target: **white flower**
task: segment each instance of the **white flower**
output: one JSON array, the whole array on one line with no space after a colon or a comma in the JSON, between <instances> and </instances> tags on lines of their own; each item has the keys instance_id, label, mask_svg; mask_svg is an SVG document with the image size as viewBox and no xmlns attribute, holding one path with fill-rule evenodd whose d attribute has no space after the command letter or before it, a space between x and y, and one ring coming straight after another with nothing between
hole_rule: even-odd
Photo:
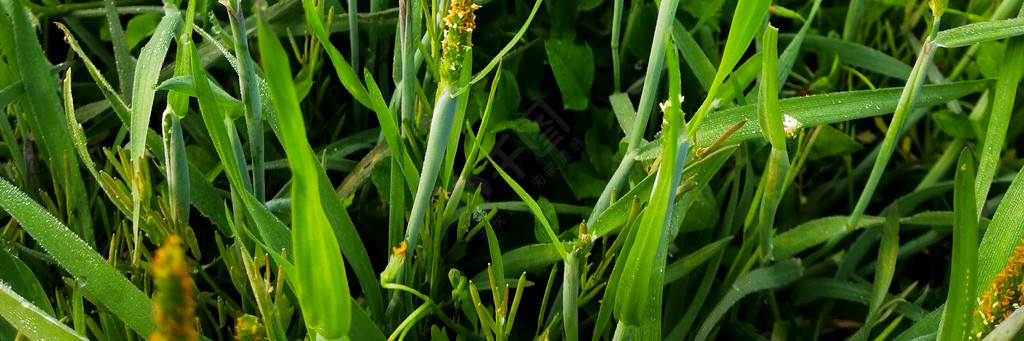
<instances>
[{"instance_id":1,"label":"white flower","mask_svg":"<svg viewBox=\"0 0 1024 341\"><path fill-rule=\"evenodd\" d=\"M789 137L793 137L796 133L802 126L800 122L793 117L789 115L784 115L783 123L785 134Z\"/></svg>"}]
</instances>

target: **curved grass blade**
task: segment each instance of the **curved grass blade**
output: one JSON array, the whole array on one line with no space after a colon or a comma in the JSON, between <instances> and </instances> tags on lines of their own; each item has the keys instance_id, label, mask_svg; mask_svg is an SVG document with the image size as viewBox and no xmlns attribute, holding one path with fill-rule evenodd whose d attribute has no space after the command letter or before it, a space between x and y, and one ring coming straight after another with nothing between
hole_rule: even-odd
<instances>
[{"instance_id":1,"label":"curved grass blade","mask_svg":"<svg viewBox=\"0 0 1024 341\"><path fill-rule=\"evenodd\" d=\"M142 335L149 335L155 328L151 315L152 308L148 297L139 290L111 265L42 207L5 180L0 179L0 206L13 216L21 225L54 259L62 267L84 284L84 288L97 300L96 304L104 307L123 321L129 328Z\"/></svg>"},{"instance_id":2,"label":"curved grass blade","mask_svg":"<svg viewBox=\"0 0 1024 341\"><path fill-rule=\"evenodd\" d=\"M30 338L40 340L86 340L84 336L79 335L59 321L44 312L37 307L20 296L4 283L0 283L0 316L7 320L21 334Z\"/></svg>"},{"instance_id":3,"label":"curved grass blade","mask_svg":"<svg viewBox=\"0 0 1024 341\"><path fill-rule=\"evenodd\" d=\"M732 286L721 300L716 304L702 324L695 338L697 340L706 340L719 321L732 306L745 296L751 293L764 290L781 288L800 278L803 269L798 260L789 260L780 262L770 266L756 269L749 272L742 277Z\"/></svg>"},{"instance_id":4,"label":"curved grass blade","mask_svg":"<svg viewBox=\"0 0 1024 341\"><path fill-rule=\"evenodd\" d=\"M291 195L292 200L293 256L297 278L296 290L306 323L320 335L334 340L347 335L351 318L349 292L344 261L334 232L328 228L329 222L321 203L318 182L323 170L318 166L316 157L309 145L287 57L282 46L263 20L258 23L260 52L272 98L276 105L284 146L293 175Z\"/></svg>"}]
</instances>

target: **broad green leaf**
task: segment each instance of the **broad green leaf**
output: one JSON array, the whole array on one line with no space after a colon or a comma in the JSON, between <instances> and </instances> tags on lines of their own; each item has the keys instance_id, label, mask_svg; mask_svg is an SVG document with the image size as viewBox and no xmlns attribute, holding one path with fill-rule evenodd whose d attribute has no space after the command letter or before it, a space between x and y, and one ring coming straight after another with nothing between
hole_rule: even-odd
<instances>
[{"instance_id":1,"label":"broad green leaf","mask_svg":"<svg viewBox=\"0 0 1024 341\"><path fill-rule=\"evenodd\" d=\"M563 103L566 109L580 111L584 110L588 107L590 92L594 77L594 56L593 52L588 44L578 45L570 40L550 39L544 43L546 53L562 96Z\"/></svg>"},{"instance_id":2,"label":"broad green leaf","mask_svg":"<svg viewBox=\"0 0 1024 341\"><path fill-rule=\"evenodd\" d=\"M283 47L262 19L259 23L259 45L269 88L277 110L285 150L293 176L293 183L291 191L292 205L293 258L297 277L296 290L306 323L318 334L331 339L336 339L346 336L349 330L351 302L345 268L340 248L320 201L319 178L323 170L318 165L316 157L308 143L306 132L287 57ZM196 83L202 83L197 77Z\"/></svg>"},{"instance_id":3,"label":"broad green leaf","mask_svg":"<svg viewBox=\"0 0 1024 341\"><path fill-rule=\"evenodd\" d=\"M127 44L128 51L134 49L140 42L154 34L161 19L160 15L149 13L145 13L132 17L128 22L124 31L124 38Z\"/></svg>"},{"instance_id":4,"label":"broad green leaf","mask_svg":"<svg viewBox=\"0 0 1024 341\"><path fill-rule=\"evenodd\" d=\"M40 340L87 340L82 336L77 334L72 330L19 295L4 283L0 283L0 316L7 320L21 334L30 338Z\"/></svg>"}]
</instances>

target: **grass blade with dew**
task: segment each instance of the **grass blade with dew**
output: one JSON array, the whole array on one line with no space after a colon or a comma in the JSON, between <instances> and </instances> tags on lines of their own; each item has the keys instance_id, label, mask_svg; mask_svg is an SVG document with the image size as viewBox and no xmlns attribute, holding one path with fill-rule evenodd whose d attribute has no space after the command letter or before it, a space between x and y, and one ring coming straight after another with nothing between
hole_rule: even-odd
<instances>
[{"instance_id":1,"label":"grass blade with dew","mask_svg":"<svg viewBox=\"0 0 1024 341\"><path fill-rule=\"evenodd\" d=\"M296 290L306 323L320 335L333 339L341 338L348 333L350 320L350 298L344 263L339 245L321 205L318 184L319 172L324 172L317 164L316 157L308 143L307 136L287 57L283 47L264 21L258 22L260 52L272 98L276 106L285 149L293 175L293 183L291 192L292 204L293 257L297 276ZM324 296L328 291L334 294Z\"/></svg>"},{"instance_id":2,"label":"grass blade with dew","mask_svg":"<svg viewBox=\"0 0 1024 341\"><path fill-rule=\"evenodd\" d=\"M567 258L564 263L565 269L563 275L562 290L562 312L565 340L570 341L575 341L579 339L579 306L578 308L580 285L580 267L578 257L583 250L573 250L567 254Z\"/></svg>"},{"instance_id":3,"label":"grass blade with dew","mask_svg":"<svg viewBox=\"0 0 1024 341\"><path fill-rule=\"evenodd\" d=\"M975 302L973 298L975 281L977 275L978 235L978 224L973 187L974 179L974 162L973 157L969 149L963 149L959 158L956 169L954 195L954 210L955 214L953 240L952 261L949 288L943 318L939 328L941 340L964 340L970 322Z\"/></svg>"},{"instance_id":4,"label":"grass blade with dew","mask_svg":"<svg viewBox=\"0 0 1024 341\"><path fill-rule=\"evenodd\" d=\"M992 21L979 22L956 27L941 31L937 35L936 42L940 47L951 48L966 46L988 41L998 40L1013 37L1024 34L1024 18L1019 17L1011 19Z\"/></svg>"},{"instance_id":5,"label":"grass blade with dew","mask_svg":"<svg viewBox=\"0 0 1024 341\"><path fill-rule=\"evenodd\" d=\"M707 113L711 110L719 88L727 76L732 73L733 69L747 49L756 34L762 26L763 19L768 11L771 1L765 0L740 0L737 4L730 26L728 35L721 61L710 89L707 96L691 120L690 124L689 139L695 141L695 137Z\"/></svg>"},{"instance_id":6,"label":"grass blade with dew","mask_svg":"<svg viewBox=\"0 0 1024 341\"><path fill-rule=\"evenodd\" d=\"M66 205L77 215L70 222L74 223L75 232L84 239L88 245L96 245L86 188L79 169L79 162L75 154L67 155L66 151L72 150L73 146L70 134L66 129L66 120L58 93L58 89L51 75L51 66L36 36L30 15L22 0L3 0L2 5L13 25L13 35L19 38L14 41L14 46L3 46L9 58L16 58L25 91L22 104L26 112L25 117L31 131L46 152L50 166L55 175L69 183L64 183L64 189L69 193Z\"/></svg>"},{"instance_id":7,"label":"grass blade with dew","mask_svg":"<svg viewBox=\"0 0 1024 341\"><path fill-rule=\"evenodd\" d=\"M593 224L609 205L612 193L620 188L623 183L627 180L629 172L635 163L636 150L640 147L652 111L655 103L661 77L668 40L666 38L670 35L679 0L668 0L660 3L658 16L655 26L654 37L645 74L642 94L630 134L627 138L628 144L626 154L604 188L587 221L589 226Z\"/></svg>"},{"instance_id":8,"label":"grass blade with dew","mask_svg":"<svg viewBox=\"0 0 1024 341\"><path fill-rule=\"evenodd\" d=\"M850 91L790 98L780 99L780 110L795 119L800 127L804 128L881 115L890 112L899 106L899 100L902 88L884 88L882 89ZM985 80L922 86L914 105L925 107L944 103L986 89L992 82ZM697 147L705 147L711 144L738 122L744 120L750 121L756 119L756 107L752 104L723 110L718 112L707 120L708 124L696 140ZM761 136L757 126L753 124L745 124L722 142L723 145L730 145Z\"/></svg>"},{"instance_id":9,"label":"grass blade with dew","mask_svg":"<svg viewBox=\"0 0 1024 341\"><path fill-rule=\"evenodd\" d=\"M134 286L117 270L42 207L5 180L0 179L0 206L13 216L41 247L49 253L59 265L84 284L84 288L97 300L96 304L101 305L123 321L129 328L142 335L149 335L155 328L151 315L151 305L148 297Z\"/></svg>"},{"instance_id":10,"label":"grass blade with dew","mask_svg":"<svg viewBox=\"0 0 1024 341\"><path fill-rule=\"evenodd\" d=\"M895 149L895 142L903 132L902 126L908 115L917 103L917 98L924 82L927 71L937 48L934 39L941 21L941 13L936 13L932 18L930 27L931 31L922 46L921 51L901 95L889 126L881 145L881 151L877 156L871 172L847 224L850 229L856 225L874 194L880 179Z\"/></svg>"},{"instance_id":11,"label":"grass blade with dew","mask_svg":"<svg viewBox=\"0 0 1024 341\"><path fill-rule=\"evenodd\" d=\"M664 271L665 259L663 249L667 246L674 199L684 164L688 156L689 140L685 140L687 127L681 111L680 94L681 83L677 51L671 44L666 50L666 63L668 70L669 100L664 106L665 120L663 124L663 146L662 160L655 179L650 199L636 231L636 236L628 257L616 261L625 263L625 269L631 269L620 281L616 290L615 317L629 326L640 326L655 320L660 324L662 283L664 279ZM660 328L649 330L642 328L644 333L660 336ZM660 39L670 40L670 35Z\"/></svg>"},{"instance_id":12,"label":"grass blade with dew","mask_svg":"<svg viewBox=\"0 0 1024 341\"><path fill-rule=\"evenodd\" d=\"M228 16L231 27L232 37L236 58L240 67L238 71L239 77L240 96L244 102L244 112L246 120L252 164L252 176L254 188L254 195L257 200L265 201L265 172L262 103L258 87L259 80L256 75L256 67L251 55L247 35L247 31L240 0L231 0L227 8Z\"/></svg>"},{"instance_id":13,"label":"grass blade with dew","mask_svg":"<svg viewBox=\"0 0 1024 341\"><path fill-rule=\"evenodd\" d=\"M151 39L141 50L135 72L131 111L131 116L129 150L132 160L136 160L142 157L145 150L145 142L155 95L161 69L174 33L182 23L182 17L178 9L171 7L165 7L165 15L158 25Z\"/></svg>"},{"instance_id":14,"label":"grass blade with dew","mask_svg":"<svg viewBox=\"0 0 1024 341\"><path fill-rule=\"evenodd\" d=\"M40 309L20 296L4 283L0 283L0 316L7 320L21 335L32 339L43 340L87 340L84 336L76 334L76 332Z\"/></svg>"},{"instance_id":15,"label":"grass blade with dew","mask_svg":"<svg viewBox=\"0 0 1024 341\"><path fill-rule=\"evenodd\" d=\"M980 214L988 195L992 181L1000 164L1000 156L1003 149L1021 76L1024 74L1024 37L1014 37L1008 41L1001 65L1000 71L997 80L993 100L992 108L988 118L988 123L983 138L975 182L975 193L976 207L979 208L978 215ZM1018 18L1024 18L1024 6L1018 14Z\"/></svg>"},{"instance_id":16,"label":"grass blade with dew","mask_svg":"<svg viewBox=\"0 0 1024 341\"><path fill-rule=\"evenodd\" d=\"M712 309L700 327L695 338L697 340L706 340L719 321L732 306L745 296L755 292L771 289L776 289L787 285L800 278L804 269L798 260L788 260L779 262L770 266L752 270L744 275L729 289L725 295Z\"/></svg>"}]
</instances>

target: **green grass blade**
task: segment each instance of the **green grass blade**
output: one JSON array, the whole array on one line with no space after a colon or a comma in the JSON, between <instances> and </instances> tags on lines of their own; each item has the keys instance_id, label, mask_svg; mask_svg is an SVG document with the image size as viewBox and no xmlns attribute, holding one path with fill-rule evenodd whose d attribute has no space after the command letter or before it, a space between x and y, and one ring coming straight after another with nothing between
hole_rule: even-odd
<instances>
[{"instance_id":1,"label":"green grass blade","mask_svg":"<svg viewBox=\"0 0 1024 341\"><path fill-rule=\"evenodd\" d=\"M236 152L242 152L236 147L238 139L231 120L221 111L213 93L209 86L208 78L202 66L194 45L186 43L186 48L192 55L192 78L200 81L194 83L203 120L218 155L223 163L225 172L231 186L241 199L247 211L253 218L264 242L277 253L291 248L291 239L289 230L272 214L262 202L257 201L251 192L251 185L243 174L245 168L244 161L240 160Z\"/></svg>"},{"instance_id":2,"label":"green grass blade","mask_svg":"<svg viewBox=\"0 0 1024 341\"><path fill-rule=\"evenodd\" d=\"M890 209L883 226L883 231L878 253L875 275L873 280L872 291L868 315L864 325L855 335L853 339L867 340L871 331L883 313L881 309L885 301L896 269L899 247L899 214L897 209Z\"/></svg>"},{"instance_id":3,"label":"green grass blade","mask_svg":"<svg viewBox=\"0 0 1024 341\"><path fill-rule=\"evenodd\" d=\"M731 23L721 62L718 67L715 77L707 96L695 114L690 124L690 140L694 140L697 133L706 115L710 110L719 88L728 75L732 73L733 69L747 49L757 32L761 27L771 2L767 0L740 0L737 4ZM656 31L655 36L658 36Z\"/></svg>"},{"instance_id":4,"label":"green grass blade","mask_svg":"<svg viewBox=\"0 0 1024 341\"><path fill-rule=\"evenodd\" d=\"M317 159L309 145L287 57L283 47L264 22L259 21L259 41L261 57L272 97L276 106L285 149L293 175L292 197L293 256L297 277L296 290L306 323L321 336L334 339L347 335L349 329L351 302L342 253L332 230L328 228L329 222L321 204L318 182L322 169L317 164ZM330 295L322 295L328 292L334 293Z\"/></svg>"},{"instance_id":5,"label":"green grass blade","mask_svg":"<svg viewBox=\"0 0 1024 341\"><path fill-rule=\"evenodd\" d=\"M798 260L781 261L771 266L756 269L747 273L742 277L727 291L725 295L712 309L698 330L695 340L706 340L719 321L730 308L745 296L758 291L780 288L789 284L801 277L803 269Z\"/></svg>"},{"instance_id":6,"label":"green grass blade","mask_svg":"<svg viewBox=\"0 0 1024 341\"><path fill-rule=\"evenodd\" d=\"M801 49L821 54L838 56L842 62L852 66L875 72L885 76L906 80L910 76L912 68L901 61L885 53L857 43L826 37L814 35L807 35L801 45ZM779 36L781 42L795 41L796 36L792 34L783 34Z\"/></svg>"},{"instance_id":7,"label":"green grass blade","mask_svg":"<svg viewBox=\"0 0 1024 341\"><path fill-rule=\"evenodd\" d=\"M891 112L896 109L902 88L885 88L883 89L851 91L782 99L780 103L780 110L796 119L803 128L881 115ZM946 84L923 86L915 102L915 106L926 107L940 104L983 90L992 83L988 81L966 81ZM756 119L756 107L752 104L723 110L708 118L706 126L698 136L697 147L707 147L739 121ZM756 125L747 123L726 139L723 144L733 144L760 136Z\"/></svg>"},{"instance_id":8,"label":"green grass blade","mask_svg":"<svg viewBox=\"0 0 1024 341\"><path fill-rule=\"evenodd\" d=\"M5 284L0 283L0 315L23 335L29 338L40 340L86 340L86 338L80 335L23 298Z\"/></svg>"},{"instance_id":9,"label":"green grass blade","mask_svg":"<svg viewBox=\"0 0 1024 341\"><path fill-rule=\"evenodd\" d=\"M544 214L535 200L513 179L502 169L498 165L488 154L487 158L495 169L509 185L528 207L530 211L534 216L543 226L548 236L553 242L552 244L563 261L567 261L567 254L564 246L556 234L552 229Z\"/></svg>"},{"instance_id":10,"label":"green grass blade","mask_svg":"<svg viewBox=\"0 0 1024 341\"><path fill-rule=\"evenodd\" d=\"M244 110L246 119L250 150L250 156L252 160L252 174L255 198L261 201L265 201L265 165L263 127L263 110L258 85L259 81L256 74L256 67L249 50L249 45L246 33L245 19L242 12L241 1L232 1L227 8L229 20L231 27L235 55L239 65L239 78L240 96L244 101Z\"/></svg>"},{"instance_id":11,"label":"green grass blade","mask_svg":"<svg viewBox=\"0 0 1024 341\"><path fill-rule=\"evenodd\" d=\"M976 212L973 184L974 176L974 161L969 149L965 149L961 152L956 170L954 196L954 210L955 214L953 238L953 246L950 282L945 308L940 329L940 340L962 340L966 335L967 329L970 325L974 304L973 295L977 268L978 240L978 216Z\"/></svg>"},{"instance_id":12,"label":"green grass blade","mask_svg":"<svg viewBox=\"0 0 1024 341\"><path fill-rule=\"evenodd\" d=\"M639 326L653 319L658 319L661 314L661 295L665 260L663 250L668 242L673 205L682 170L689 150L689 140L684 140L686 127L680 108L679 96L680 86L680 77L677 51L673 47L667 50L666 59L669 72L669 101L665 108L665 117L662 159L647 208L637 228L636 238L628 257L617 260L625 263L625 268L630 270L621 280L616 290L615 317L630 326ZM660 336L660 331L654 334Z\"/></svg>"},{"instance_id":13,"label":"green grass blade","mask_svg":"<svg viewBox=\"0 0 1024 341\"><path fill-rule=\"evenodd\" d=\"M151 307L149 298L135 287L120 273L41 206L34 202L26 195L5 180L0 180L0 206L10 213L21 225L54 259L62 267L77 279L84 283L85 288L98 300L97 305L101 305L122 320L129 328L142 335L149 335L155 328L151 315Z\"/></svg>"},{"instance_id":14,"label":"green grass blade","mask_svg":"<svg viewBox=\"0 0 1024 341\"><path fill-rule=\"evenodd\" d=\"M135 71L131 110L131 116L129 150L132 160L136 160L143 156L154 99L156 86L159 79L161 69L174 33L182 23L182 17L177 8L165 7L166 14L161 20L149 42L142 48Z\"/></svg>"},{"instance_id":15,"label":"green grass blade","mask_svg":"<svg viewBox=\"0 0 1024 341\"><path fill-rule=\"evenodd\" d=\"M338 78L351 95L359 102L367 107L372 107L365 87L360 83L359 78L351 66L345 58L331 42L320 17L315 11L315 7L311 0L302 0L307 27L314 35L317 40L327 53L337 74Z\"/></svg>"},{"instance_id":16,"label":"green grass blade","mask_svg":"<svg viewBox=\"0 0 1024 341\"><path fill-rule=\"evenodd\" d=\"M53 308L47 296L47 292L42 286L32 269L8 250L4 249L0 251L0 268L6 269L0 273L0 283L10 286L12 290L40 309L45 313L51 316L56 316Z\"/></svg>"},{"instance_id":17,"label":"green grass blade","mask_svg":"<svg viewBox=\"0 0 1024 341\"><path fill-rule=\"evenodd\" d=\"M918 58L901 95L885 136L881 144L881 151L877 156L871 172L848 222L848 226L857 226L857 221L862 216L875 192L881 177L895 149L895 143L903 132L903 125L908 115L917 103L917 97L920 92L926 75L926 71L930 65L937 48L933 40L935 32L940 22L940 18L933 18L932 32L923 44Z\"/></svg>"},{"instance_id":18,"label":"green grass blade","mask_svg":"<svg viewBox=\"0 0 1024 341\"><path fill-rule=\"evenodd\" d=\"M785 84L800 52L804 40L820 8L821 0L814 0L810 13L798 32L792 39L783 52L779 57L778 78L777 83L779 88L782 88Z\"/></svg>"},{"instance_id":19,"label":"green grass blade","mask_svg":"<svg viewBox=\"0 0 1024 341\"><path fill-rule=\"evenodd\" d=\"M466 87L467 90L471 85L476 83L483 79L494 67L498 65L504 57L522 38L544 0L537 0L534 5L527 19L506 46L495 55L482 70L475 75ZM456 92L456 96L461 93Z\"/></svg>"},{"instance_id":20,"label":"green grass blade","mask_svg":"<svg viewBox=\"0 0 1024 341\"><path fill-rule=\"evenodd\" d=\"M26 110L25 118L37 140L46 152L52 171L58 176L66 191L70 192L67 205L74 210L73 227L89 246L96 244L87 194L79 169L78 159L73 155L67 155L66 151L72 150L73 146L69 132L64 128L67 124L57 86L51 74L51 66L35 34L31 19L23 1L19 0L3 0L2 5L9 16L13 25L13 35L19 38L14 41L15 46L3 46L9 57L15 56L25 90L23 103Z\"/></svg>"},{"instance_id":21,"label":"green grass blade","mask_svg":"<svg viewBox=\"0 0 1024 341\"><path fill-rule=\"evenodd\" d=\"M667 41L666 37L670 36L675 14L679 4L679 0L668 0L660 3L658 17L655 26L654 38L648 60L649 60L643 83L643 90L630 133L626 138L628 142L627 153L620 162L615 172L601 193L588 220L588 226L594 222L604 211L608 207L612 192L618 190L626 180L628 173L635 163L634 157L637 149L643 140L651 112L655 104L664 62Z\"/></svg>"},{"instance_id":22,"label":"green grass blade","mask_svg":"<svg viewBox=\"0 0 1024 341\"><path fill-rule=\"evenodd\" d=\"M117 69L120 91L120 93L126 96L131 96L133 92L133 85L135 65L135 58L130 54L125 37L125 33L121 25L121 21L116 12L116 8L113 0L103 0L104 12L112 44L114 48L115 61Z\"/></svg>"},{"instance_id":23,"label":"green grass blade","mask_svg":"<svg viewBox=\"0 0 1024 341\"><path fill-rule=\"evenodd\" d=\"M171 214L170 219L178 228L179 233L188 226L189 212L191 203L188 164L185 147L184 138L179 119L176 114L169 110L164 113L162 122L165 154L165 168L168 190L167 194L168 208Z\"/></svg>"},{"instance_id":24,"label":"green grass blade","mask_svg":"<svg viewBox=\"0 0 1024 341\"><path fill-rule=\"evenodd\" d=\"M983 42L1003 39L1013 37L1024 34L1024 18L1019 17L1011 19L979 22L955 27L945 30L939 32L936 39L936 43L941 47L951 48L971 45Z\"/></svg>"},{"instance_id":25,"label":"green grass blade","mask_svg":"<svg viewBox=\"0 0 1024 341\"><path fill-rule=\"evenodd\" d=\"M982 143L977 174L975 181L975 193L976 207L981 208L988 196L992 180L1000 163L999 159L1004 146L1005 141L1021 76L1024 74L1024 37L1017 37L1009 40L1002 62L994 93L992 109L988 119L988 125Z\"/></svg>"},{"instance_id":26,"label":"green grass blade","mask_svg":"<svg viewBox=\"0 0 1024 341\"><path fill-rule=\"evenodd\" d=\"M692 36L679 21L675 21L673 27L673 41L676 45L676 48L680 51L684 61L688 64L701 86L706 91L710 90L716 75L716 70L714 66Z\"/></svg>"},{"instance_id":27,"label":"green grass blade","mask_svg":"<svg viewBox=\"0 0 1024 341\"><path fill-rule=\"evenodd\" d=\"M176 76L168 79L162 82L153 89L158 90L165 90L177 92L189 96L196 97L196 92L192 78L189 74L184 76ZM221 107L234 109L241 107L243 103L229 94L217 84L211 80L208 80L208 85L211 89Z\"/></svg>"},{"instance_id":28,"label":"green grass blade","mask_svg":"<svg viewBox=\"0 0 1024 341\"><path fill-rule=\"evenodd\" d=\"M727 237L720 240L708 244L684 257L681 258L668 265L665 270L665 278L664 283L667 285L680 279L705 262L706 262L723 250L733 238Z\"/></svg>"}]
</instances>

